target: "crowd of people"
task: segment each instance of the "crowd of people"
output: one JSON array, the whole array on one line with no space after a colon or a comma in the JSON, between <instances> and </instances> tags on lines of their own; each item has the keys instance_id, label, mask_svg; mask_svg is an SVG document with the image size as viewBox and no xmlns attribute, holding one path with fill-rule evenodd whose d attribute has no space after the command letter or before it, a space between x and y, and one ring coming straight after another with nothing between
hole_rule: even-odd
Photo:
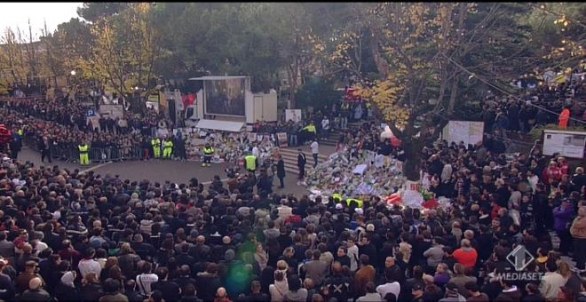
<instances>
[{"instance_id":1,"label":"crowd of people","mask_svg":"<svg viewBox=\"0 0 586 302\"><path fill-rule=\"evenodd\" d=\"M5 159L0 170L1 196L0 273L0 295L2 299L77 301L282 301L438 301L518 301L529 298L567 301L586 298L581 279L560 256L572 255L578 269L583 269L586 238L585 176L582 168L570 167L566 159L543 157L539 151L507 161L503 154L491 150L489 139L475 150L445 142L424 148L421 157L431 178L431 192L453 199L452 208L423 211L389 206L375 195L359 204L322 197L314 199L255 192L256 177L233 178L224 186L218 176L207 189L196 179L180 184L124 180L113 177L34 165ZM536 259L526 270L544 273L544 279L518 283L498 276L512 268L506 257L517 244L523 244ZM556 231L561 243L555 246L548 230Z\"/></svg>"},{"instance_id":2,"label":"crowd of people","mask_svg":"<svg viewBox=\"0 0 586 302\"><path fill-rule=\"evenodd\" d=\"M524 75L515 82L515 86L520 90L521 96L498 97L494 95L488 96L482 108L482 118L485 124L484 130L488 133L503 130L527 133L537 126L543 126L549 124L559 124L559 115L566 107L570 112L569 126L584 127L586 123L586 102L583 101L586 96L586 86L584 82L585 66L581 66L574 69L571 74L557 84L553 80L558 74L553 70L546 70L542 76L538 77L533 73Z\"/></svg>"},{"instance_id":3,"label":"crowd of people","mask_svg":"<svg viewBox=\"0 0 586 302\"><path fill-rule=\"evenodd\" d=\"M586 176L583 163L574 163L559 155L544 156L538 148L526 154L506 155L503 141L488 133L480 145L470 146L444 141L425 146L416 157L420 159L432 194L450 199L449 208L414 208L388 204L381 196L373 195L359 201L349 196L298 196L278 194L267 188L269 179L264 168L259 174L230 175L226 184L217 175L208 187L195 178L183 183L158 183L147 180L134 180L45 166L38 167L0 153L0 300L13 301L313 301L586 301L586 285L581 276L586 263ZM140 118L128 117L128 129L109 128L107 121L98 132L81 122L83 107L73 103L25 101L19 102L2 101L0 115L4 123L14 129L23 129L27 136L50 138L50 144L89 142L93 145L128 140L148 146L158 121L155 115ZM339 110L349 114L331 115L333 127L350 128L340 141L350 156L358 157L364 149L403 161L408 155L392 140L380 141L380 124L368 122L357 128L347 127L345 119L369 119L368 107L356 103L352 113L349 104ZM520 244L535 258L523 271L540 278L522 280L506 277L517 270L508 256ZM325 115L317 113L311 118L317 133L322 133ZM261 130L280 131L292 126L296 135L303 125L288 124ZM515 105L506 100L507 116Z\"/></svg>"},{"instance_id":4,"label":"crowd of people","mask_svg":"<svg viewBox=\"0 0 586 302\"><path fill-rule=\"evenodd\" d=\"M136 145L141 147L136 150L141 151L150 143L151 138L155 136L158 123L162 119L154 112L150 111L140 117L129 114L123 118L102 117L96 120L98 125L94 127L92 123L88 122L87 115L88 110L83 104L63 98L50 101L41 101L35 98L5 98L0 101L0 115L5 125L14 131L18 129L22 130L25 136L42 150L46 150L48 162L53 158L72 160L79 158L78 146L86 142L95 148L114 150L120 158L131 152ZM113 155L108 154L108 161Z\"/></svg>"}]
</instances>

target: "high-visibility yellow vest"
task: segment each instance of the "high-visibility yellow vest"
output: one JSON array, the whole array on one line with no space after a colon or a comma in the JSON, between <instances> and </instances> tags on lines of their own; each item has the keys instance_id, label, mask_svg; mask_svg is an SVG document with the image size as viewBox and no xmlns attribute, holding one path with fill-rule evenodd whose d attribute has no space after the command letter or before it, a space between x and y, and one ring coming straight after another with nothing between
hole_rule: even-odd
<instances>
[{"instance_id":1,"label":"high-visibility yellow vest","mask_svg":"<svg viewBox=\"0 0 586 302\"><path fill-rule=\"evenodd\" d=\"M204 147L204 150L203 148L204 155L209 156L213 154L214 152L214 148L212 147Z\"/></svg>"},{"instance_id":2,"label":"high-visibility yellow vest","mask_svg":"<svg viewBox=\"0 0 586 302\"><path fill-rule=\"evenodd\" d=\"M255 170L256 168L256 156L252 155L248 155L245 157L246 169L249 170Z\"/></svg>"},{"instance_id":3,"label":"high-visibility yellow vest","mask_svg":"<svg viewBox=\"0 0 586 302\"><path fill-rule=\"evenodd\" d=\"M332 197L334 201L334 202L339 203L342 201L342 195L337 193L334 193L332 196Z\"/></svg>"},{"instance_id":4,"label":"high-visibility yellow vest","mask_svg":"<svg viewBox=\"0 0 586 302\"><path fill-rule=\"evenodd\" d=\"M305 127L304 130L307 130L309 132L316 133L316 127L313 125L309 125Z\"/></svg>"},{"instance_id":5,"label":"high-visibility yellow vest","mask_svg":"<svg viewBox=\"0 0 586 302\"><path fill-rule=\"evenodd\" d=\"M362 208L363 206L363 201L358 199L355 199L350 198L346 199L346 202L349 207L351 205L349 204L353 201L357 202L358 208Z\"/></svg>"},{"instance_id":6,"label":"high-visibility yellow vest","mask_svg":"<svg viewBox=\"0 0 586 302\"><path fill-rule=\"evenodd\" d=\"M171 141L167 141L164 143L164 147L167 149L168 147L168 149L173 148L173 142Z\"/></svg>"},{"instance_id":7,"label":"high-visibility yellow vest","mask_svg":"<svg viewBox=\"0 0 586 302\"><path fill-rule=\"evenodd\" d=\"M154 147L160 146L160 141L157 137L157 139L152 139L151 141L151 145Z\"/></svg>"},{"instance_id":8,"label":"high-visibility yellow vest","mask_svg":"<svg viewBox=\"0 0 586 302\"><path fill-rule=\"evenodd\" d=\"M24 133L23 129L18 129L17 132L18 135L22 137L24 134Z\"/></svg>"},{"instance_id":9,"label":"high-visibility yellow vest","mask_svg":"<svg viewBox=\"0 0 586 302\"><path fill-rule=\"evenodd\" d=\"M86 144L82 145L80 145L78 146L80 153L88 153L89 151L89 146Z\"/></svg>"}]
</instances>

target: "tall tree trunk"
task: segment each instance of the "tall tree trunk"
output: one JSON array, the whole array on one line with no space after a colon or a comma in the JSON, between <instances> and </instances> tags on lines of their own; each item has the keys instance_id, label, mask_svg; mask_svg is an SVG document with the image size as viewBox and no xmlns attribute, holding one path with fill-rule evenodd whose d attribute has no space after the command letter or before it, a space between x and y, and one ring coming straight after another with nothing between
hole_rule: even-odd
<instances>
[{"instance_id":1,"label":"tall tree trunk","mask_svg":"<svg viewBox=\"0 0 586 302\"><path fill-rule=\"evenodd\" d=\"M388 76L389 72L389 66L387 62L382 56L380 52L379 45L379 36L377 33L373 33L373 35L370 40L370 47L373 57L376 66L379 73L381 74L382 78L386 78Z\"/></svg>"},{"instance_id":2,"label":"tall tree trunk","mask_svg":"<svg viewBox=\"0 0 586 302\"><path fill-rule=\"evenodd\" d=\"M437 111L440 107L442 105L445 94L445 92L447 84L447 79L445 75L445 73L442 77L442 80L440 84L440 88L439 94L436 105L434 109L434 111Z\"/></svg>"},{"instance_id":3,"label":"tall tree trunk","mask_svg":"<svg viewBox=\"0 0 586 302\"><path fill-rule=\"evenodd\" d=\"M421 161L419 155L425 144L424 138L420 136L418 137L413 137L406 139L402 141L404 151L406 155L406 159L403 165L403 172L405 177L410 181L420 181Z\"/></svg>"},{"instance_id":4,"label":"tall tree trunk","mask_svg":"<svg viewBox=\"0 0 586 302\"><path fill-rule=\"evenodd\" d=\"M450 94L450 98L449 100L447 113L449 117L452 113L453 115L455 104L457 99L459 84L459 78L457 75L453 80Z\"/></svg>"}]
</instances>

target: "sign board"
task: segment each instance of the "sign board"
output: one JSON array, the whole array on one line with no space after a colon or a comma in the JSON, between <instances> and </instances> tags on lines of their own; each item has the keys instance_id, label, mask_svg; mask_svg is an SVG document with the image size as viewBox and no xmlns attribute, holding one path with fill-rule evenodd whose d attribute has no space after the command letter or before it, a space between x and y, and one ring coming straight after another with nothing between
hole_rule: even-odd
<instances>
[{"instance_id":1,"label":"sign board","mask_svg":"<svg viewBox=\"0 0 586 302\"><path fill-rule=\"evenodd\" d=\"M147 99L149 103L150 102L156 103L158 104L160 100L160 95L158 91L156 94L150 94Z\"/></svg>"},{"instance_id":2,"label":"sign board","mask_svg":"<svg viewBox=\"0 0 586 302\"><path fill-rule=\"evenodd\" d=\"M584 157L586 142L586 132L565 131L557 130L544 130L543 151L543 155L553 155L554 153L558 153L562 156L572 158L584 159Z\"/></svg>"},{"instance_id":3,"label":"sign board","mask_svg":"<svg viewBox=\"0 0 586 302\"><path fill-rule=\"evenodd\" d=\"M470 144L475 145L482 142L483 140L484 122L455 121L450 121L444 128L442 132L442 138L450 144L454 142L458 145L462 140L466 146Z\"/></svg>"},{"instance_id":4,"label":"sign board","mask_svg":"<svg viewBox=\"0 0 586 302\"><path fill-rule=\"evenodd\" d=\"M99 112L101 115L108 116L112 118L120 118L120 119L124 117L124 107L123 105L109 104L101 104L100 107Z\"/></svg>"},{"instance_id":5,"label":"sign board","mask_svg":"<svg viewBox=\"0 0 586 302\"><path fill-rule=\"evenodd\" d=\"M279 146L280 147L287 147L288 145L287 133L283 132L279 132L278 134L277 132L277 138Z\"/></svg>"},{"instance_id":6,"label":"sign board","mask_svg":"<svg viewBox=\"0 0 586 302\"><path fill-rule=\"evenodd\" d=\"M286 109L285 111L285 115L286 121L292 120L294 122L300 122L302 117L302 113L300 109Z\"/></svg>"},{"instance_id":7,"label":"sign board","mask_svg":"<svg viewBox=\"0 0 586 302\"><path fill-rule=\"evenodd\" d=\"M87 109L87 113L86 116L89 117L96 116L96 114L95 110L91 109L89 109L88 111Z\"/></svg>"}]
</instances>

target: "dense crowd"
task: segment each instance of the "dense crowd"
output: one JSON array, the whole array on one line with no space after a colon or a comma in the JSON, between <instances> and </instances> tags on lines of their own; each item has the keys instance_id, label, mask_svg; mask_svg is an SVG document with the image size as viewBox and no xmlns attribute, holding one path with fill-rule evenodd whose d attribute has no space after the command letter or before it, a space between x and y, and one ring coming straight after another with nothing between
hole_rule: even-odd
<instances>
[{"instance_id":1,"label":"dense crowd","mask_svg":"<svg viewBox=\"0 0 586 302\"><path fill-rule=\"evenodd\" d=\"M520 121L518 125L501 124L499 114L490 119L482 145L469 146L443 141L427 145L419 155L430 193L452 200L449 208L416 209L389 204L376 194L360 201L330 196L315 197L283 195L267 190L267 173L239 175L231 174L226 184L216 175L208 187L195 178L183 183L137 181L53 167L38 167L0 155L0 299L27 301L315 301L586 301L586 284L581 277L586 261L586 178L583 164L575 164L558 155L544 156L538 148L528 154L508 155L503 141L492 136L492 129L528 130L532 123L519 118L536 107L514 100L493 98L494 103L484 109L499 108L509 121ZM109 144L124 141L147 146L160 118L152 113L144 117L125 116L127 124L104 120L97 131L85 123L85 110L80 104L57 101L45 103L26 100L18 103L3 102L0 111L2 121L13 129L24 128L26 136L45 137L57 143ZM380 140L380 124L366 122L360 127L348 127L347 122L372 119L372 109L362 103L344 104L309 116L320 136L327 135L329 127L347 129L339 144L351 156L359 156L364 149L403 161L408 155L394 142ZM523 271L538 273L539 279L513 280L506 275L517 270L510 262L509 255L520 244L535 258ZM299 134L306 124L290 122L284 124L255 126L258 132ZM557 92L539 90L538 103L553 110L547 98Z\"/></svg>"},{"instance_id":2,"label":"dense crowd","mask_svg":"<svg viewBox=\"0 0 586 302\"><path fill-rule=\"evenodd\" d=\"M582 168L570 167L565 158L541 156L539 151L509 160L500 151L493 151L490 137L476 150L444 142L424 149L421 155L431 179L430 191L453 200L450 210L420 210L389 206L376 195L361 204L320 197L314 199L255 192L258 180L256 176L233 177L225 186L217 176L207 189L196 179L180 184L124 180L114 177L43 167L4 159L0 171L1 198L0 269L0 298L45 301L53 297L59 301L143 301L340 301L355 299L359 301L465 301L520 301L522 297L556 299L586 298L580 277L560 255L572 255L578 269L584 269L586 238L585 176ZM543 279L534 283L512 281L498 276L512 269L506 257L516 244L523 244L537 259L526 270L544 273ZM560 246L553 245L549 230L556 231Z\"/></svg>"},{"instance_id":3,"label":"dense crowd","mask_svg":"<svg viewBox=\"0 0 586 302\"><path fill-rule=\"evenodd\" d=\"M527 133L534 127L550 124L558 124L558 114L566 107L570 108L571 117L570 126L584 127L586 123L586 86L584 82L584 66L575 68L567 78L559 83L552 81L558 74L553 70L544 71L543 76L537 76L533 73L524 75L515 82L515 86L520 90L521 96L501 97L489 95L483 105L482 118L485 123L485 132L490 133L494 130L506 130Z\"/></svg>"},{"instance_id":4,"label":"dense crowd","mask_svg":"<svg viewBox=\"0 0 586 302\"><path fill-rule=\"evenodd\" d=\"M50 163L52 157L70 160L78 158L78 145L88 143L93 149L106 150L108 154L104 154L107 160L114 158L128 158L132 156L137 159L142 159L149 155L152 159L152 153L151 139L156 136L161 137L172 137L173 133L166 131L167 135L160 135L159 124L163 118L151 109L141 116L129 114L125 114L124 118L106 116L97 118L94 123L87 119L87 108L81 103L69 100L65 98L42 102L37 99L29 98L6 98L0 101L0 115L5 125L13 130L22 129L25 137L40 149L47 150ZM175 135L176 157L185 159L186 155L185 146L185 135Z\"/></svg>"}]
</instances>

